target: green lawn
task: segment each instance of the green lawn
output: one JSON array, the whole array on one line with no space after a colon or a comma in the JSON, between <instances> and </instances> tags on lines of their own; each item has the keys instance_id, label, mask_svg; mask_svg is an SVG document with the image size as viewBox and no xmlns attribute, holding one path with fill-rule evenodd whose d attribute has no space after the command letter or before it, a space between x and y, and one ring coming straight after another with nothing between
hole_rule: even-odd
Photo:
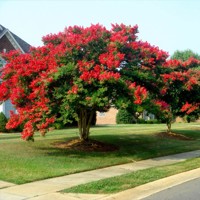
<instances>
[{"instance_id":1,"label":"green lawn","mask_svg":"<svg viewBox=\"0 0 200 200\"><path fill-rule=\"evenodd\" d=\"M19 134L0 134L0 180L8 181L19 184L52 177L60 176L73 173L124 163L131 162L134 160L139 160L193 150L200 149L200 126L196 124L173 124L173 132L182 133L195 139L191 141L183 141L168 139L161 139L154 134L165 130L166 128L164 124L134 125L122 125L112 126L96 127L91 129L91 138L97 140L109 143L114 144L120 147L119 151L106 153L98 152L87 152L89 153L54 148L52 145L55 141L65 141L77 137L77 129L66 129L49 132L45 138L36 135L34 143L22 141Z\"/></svg>"}]
</instances>

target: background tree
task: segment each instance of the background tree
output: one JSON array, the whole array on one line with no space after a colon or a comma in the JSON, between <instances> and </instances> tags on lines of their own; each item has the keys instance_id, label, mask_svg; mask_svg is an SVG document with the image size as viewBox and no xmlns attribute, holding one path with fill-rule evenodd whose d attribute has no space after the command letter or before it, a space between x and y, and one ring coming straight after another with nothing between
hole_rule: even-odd
<instances>
[{"instance_id":1,"label":"background tree","mask_svg":"<svg viewBox=\"0 0 200 200\"><path fill-rule=\"evenodd\" d=\"M50 34L43 38L44 46L31 49L30 54L21 54L15 51L4 55L8 62L3 70L2 75L3 82L0 87L0 100L7 100L9 97L18 110L18 114L12 114L6 128L14 128L25 121L22 137L27 140L32 139L35 131L39 130L44 135L51 125L57 121L69 122L74 117L78 122L80 139L84 141L89 139L89 131L92 117L96 111L107 110L112 105L119 109L128 107L133 104L141 104L147 96L147 89L158 91L159 85L155 85L153 82L156 78L156 74L148 78L150 71L163 64L168 56L165 52L145 42L137 40L137 26L113 25L111 31L97 24L86 28L76 26L67 28L62 32L54 35Z\"/></svg>"},{"instance_id":2,"label":"background tree","mask_svg":"<svg viewBox=\"0 0 200 200\"><path fill-rule=\"evenodd\" d=\"M200 55L197 53L196 53L190 49L186 49L188 50L179 51L181 50L176 50L172 56L171 55L171 59L175 60L175 59L177 60L186 61L190 58L192 57L196 59L200 60Z\"/></svg>"},{"instance_id":3,"label":"background tree","mask_svg":"<svg viewBox=\"0 0 200 200\"><path fill-rule=\"evenodd\" d=\"M174 54L170 57L173 59L179 60L182 61L186 61L191 58L196 58L194 59L200 60L200 55L189 49L182 51L180 51L178 50L174 52ZM186 118L188 122L190 122L192 118L194 120L199 118L199 116L198 111L194 111L186 115ZM195 72L195 73L199 73L200 72L196 72L200 70L200 65L196 65L195 68L193 65L191 69L192 70L196 71Z\"/></svg>"}]
</instances>

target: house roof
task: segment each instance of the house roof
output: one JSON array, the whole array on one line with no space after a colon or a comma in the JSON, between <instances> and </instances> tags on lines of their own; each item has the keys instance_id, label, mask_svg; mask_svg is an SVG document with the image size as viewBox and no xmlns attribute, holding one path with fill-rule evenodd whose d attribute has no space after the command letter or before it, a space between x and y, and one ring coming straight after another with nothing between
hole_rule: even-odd
<instances>
[{"instance_id":1,"label":"house roof","mask_svg":"<svg viewBox=\"0 0 200 200\"><path fill-rule=\"evenodd\" d=\"M24 53L27 53L29 50L31 46L31 45L26 42L15 34L10 31L6 28L4 26L0 25L0 39L5 35L7 34L10 35L9 40L12 40L18 48L19 49Z\"/></svg>"}]
</instances>

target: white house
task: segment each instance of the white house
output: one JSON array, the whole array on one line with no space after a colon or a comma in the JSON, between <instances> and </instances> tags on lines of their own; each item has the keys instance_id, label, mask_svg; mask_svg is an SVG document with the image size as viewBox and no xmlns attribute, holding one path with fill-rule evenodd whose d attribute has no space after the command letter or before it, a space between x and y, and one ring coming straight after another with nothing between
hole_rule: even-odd
<instances>
[{"instance_id":1,"label":"white house","mask_svg":"<svg viewBox=\"0 0 200 200\"><path fill-rule=\"evenodd\" d=\"M6 28L4 26L0 25L0 67L2 67L5 65L5 61L1 58L1 53L3 52L7 52L11 50L19 50L23 53L27 53L29 51L30 47L30 45L19 37L10 31ZM11 110L15 111L15 109L13 105L11 104L10 100L8 100L4 102L1 102L0 107L0 112L3 112L8 119L10 116L10 112Z\"/></svg>"}]
</instances>

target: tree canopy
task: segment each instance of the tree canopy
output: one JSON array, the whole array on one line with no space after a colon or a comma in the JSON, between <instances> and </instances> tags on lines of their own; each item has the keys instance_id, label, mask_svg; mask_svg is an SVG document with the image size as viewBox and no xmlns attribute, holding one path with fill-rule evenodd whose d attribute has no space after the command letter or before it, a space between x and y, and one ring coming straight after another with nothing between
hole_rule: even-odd
<instances>
[{"instance_id":1,"label":"tree canopy","mask_svg":"<svg viewBox=\"0 0 200 200\"><path fill-rule=\"evenodd\" d=\"M183 116L187 114L190 114L195 112L197 116L200 114L200 108L199 110L200 102L200 71L194 69L200 65L200 61L195 59L191 57L191 58L186 61L176 60L168 60L162 67L168 69L165 73L161 75L164 85L164 86L161 90L161 94L160 98L163 102L165 106L162 110L164 111L164 116L166 120L168 127L168 131L171 132L171 124L174 118L178 116Z\"/></svg>"},{"instance_id":2,"label":"tree canopy","mask_svg":"<svg viewBox=\"0 0 200 200\"><path fill-rule=\"evenodd\" d=\"M168 54L156 47L137 39L138 26L127 26L123 24L114 24L110 31L98 24L86 28L78 26L68 27L62 32L55 34L49 34L43 38L44 46L31 48L30 52L25 54L15 51L4 54L7 64L3 69L1 77L3 81L0 87L0 101L10 99L17 109L17 114L12 113L6 128L14 128L25 122L22 138L27 140L32 139L35 131L39 130L43 135L47 132L51 125L57 121L70 122L70 119L74 118L78 121L79 135L82 140L88 140L91 121L93 116L96 111L106 111L113 105L117 108L127 108L133 105L138 105L152 101L158 105L162 102L166 104L170 103L169 98L173 102L181 96L177 92L175 97L172 92L181 88L181 95L185 95L184 91L190 91L199 84L199 80L196 76L192 78L193 74L189 71L185 72L184 69L192 65L196 65L196 60L183 61L171 60L167 61ZM194 105L193 101L181 102L178 108L188 111L184 106L188 105L195 106L197 98ZM176 81L181 82L182 85L176 88Z\"/></svg>"},{"instance_id":3,"label":"tree canopy","mask_svg":"<svg viewBox=\"0 0 200 200\"><path fill-rule=\"evenodd\" d=\"M0 88L0 96L1 100L7 100L9 97L18 110L18 114L12 114L6 128L13 128L26 121L22 135L23 139L28 139L32 138L35 131L39 129L43 135L51 124L58 120L68 122L72 116L77 119L79 127L80 138L85 140L88 139L90 124L92 116L97 110L101 111L106 110L113 104L118 108L122 108L126 107L130 104L141 104L148 94L144 84L140 84L144 80L142 76L147 76L143 72L139 79L140 68L149 68L163 63L168 55L164 52L146 42L138 41L136 35L138 31L137 26L113 25L111 31L98 24L86 28L77 26L66 28L64 31L57 34L51 34L43 37L44 46L31 49L29 54L22 54L12 51L4 55L8 62L3 70L2 75L3 82ZM134 80L132 74L128 75L134 68L136 72L138 80Z\"/></svg>"},{"instance_id":4,"label":"tree canopy","mask_svg":"<svg viewBox=\"0 0 200 200\"><path fill-rule=\"evenodd\" d=\"M192 57L196 59L200 60L200 55L196 53L190 49L186 49L188 50L182 50L184 51L178 50L176 50L171 57L171 59L181 60L182 61L186 61L190 58Z\"/></svg>"}]
</instances>

